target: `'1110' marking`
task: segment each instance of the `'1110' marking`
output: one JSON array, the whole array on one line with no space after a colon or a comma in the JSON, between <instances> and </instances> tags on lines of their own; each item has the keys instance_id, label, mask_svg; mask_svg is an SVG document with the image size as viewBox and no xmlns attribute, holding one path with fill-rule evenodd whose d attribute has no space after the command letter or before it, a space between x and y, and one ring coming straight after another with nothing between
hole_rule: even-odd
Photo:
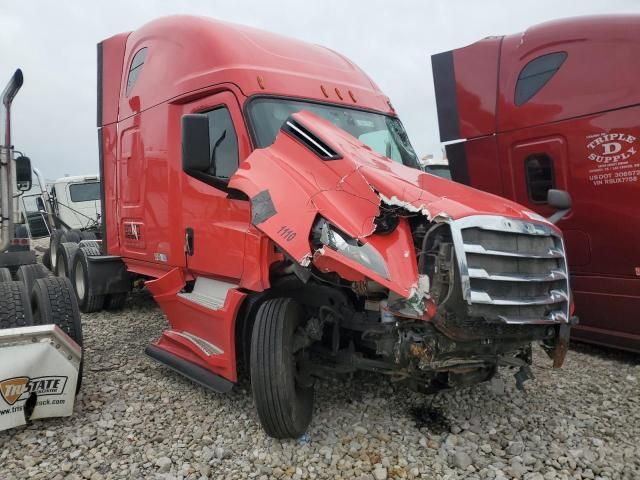
<instances>
[{"instance_id":1,"label":"'1110' marking","mask_svg":"<svg viewBox=\"0 0 640 480\"><path fill-rule=\"evenodd\" d=\"M288 241L292 241L296 237L296 233L287 226L283 226L279 229L278 234Z\"/></svg>"}]
</instances>

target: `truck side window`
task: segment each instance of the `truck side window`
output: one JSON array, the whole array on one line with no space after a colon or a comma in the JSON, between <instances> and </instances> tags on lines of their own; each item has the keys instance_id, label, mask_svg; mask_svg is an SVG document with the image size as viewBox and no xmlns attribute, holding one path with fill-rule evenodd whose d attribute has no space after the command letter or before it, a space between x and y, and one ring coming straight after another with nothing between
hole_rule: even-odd
<instances>
[{"instance_id":1,"label":"truck side window","mask_svg":"<svg viewBox=\"0 0 640 480\"><path fill-rule=\"evenodd\" d=\"M553 161L547 154L535 154L528 156L525 160L525 170L527 186L529 198L532 203L546 203L548 190L555 188Z\"/></svg>"},{"instance_id":2,"label":"truck side window","mask_svg":"<svg viewBox=\"0 0 640 480\"><path fill-rule=\"evenodd\" d=\"M220 107L205 113L209 116L209 131L211 164L208 173L211 175L221 179L228 179L234 174L238 167L238 144L237 137L229 111L226 107Z\"/></svg>"},{"instance_id":3,"label":"truck side window","mask_svg":"<svg viewBox=\"0 0 640 480\"><path fill-rule=\"evenodd\" d=\"M139 50L134 56L131 63L129 71L127 80L126 95L128 97L143 67L147 51L146 47Z\"/></svg>"},{"instance_id":4,"label":"truck side window","mask_svg":"<svg viewBox=\"0 0 640 480\"><path fill-rule=\"evenodd\" d=\"M515 105L519 106L525 103L541 90L545 85L558 71L567 57L567 52L556 52L543 55L536 58L527 63L520 73L515 88Z\"/></svg>"}]
</instances>

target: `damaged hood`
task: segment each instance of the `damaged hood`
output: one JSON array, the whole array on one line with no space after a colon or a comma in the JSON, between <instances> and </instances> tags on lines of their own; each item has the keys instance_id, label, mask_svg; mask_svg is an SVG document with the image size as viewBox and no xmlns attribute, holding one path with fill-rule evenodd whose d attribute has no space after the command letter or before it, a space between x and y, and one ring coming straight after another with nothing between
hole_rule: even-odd
<instances>
[{"instance_id":1,"label":"damaged hood","mask_svg":"<svg viewBox=\"0 0 640 480\"><path fill-rule=\"evenodd\" d=\"M229 187L244 192L252 202L252 223L301 265L306 266L315 258L325 255L337 262L336 253L324 248L322 252L313 252L310 243L311 229L319 216L349 236L375 248L386 262L387 274L381 275L368 271L358 264L342 259L342 263L352 270L379 282L404 297L409 297L419 284L413 243L408 225L385 235L375 235L375 218L388 208L423 213L429 220L446 222L473 215L498 215L530 221L545 221L541 217L513 202L391 161L333 124L309 112L301 112L290 116L271 147L255 150L242 164L230 181Z\"/></svg>"}]
</instances>

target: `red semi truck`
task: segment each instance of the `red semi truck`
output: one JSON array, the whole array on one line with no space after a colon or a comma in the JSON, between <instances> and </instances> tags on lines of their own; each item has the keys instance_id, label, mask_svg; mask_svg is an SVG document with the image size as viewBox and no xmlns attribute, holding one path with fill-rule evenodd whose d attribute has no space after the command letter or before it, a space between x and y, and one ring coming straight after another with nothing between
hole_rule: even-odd
<instances>
[{"instance_id":1,"label":"red semi truck","mask_svg":"<svg viewBox=\"0 0 640 480\"><path fill-rule=\"evenodd\" d=\"M572 211L559 224L564 234L579 325L573 330L572 337L580 340L640 352L640 121L640 90L637 83L640 73L637 55L640 42L640 15L586 17L560 20L531 27L523 33L500 37L490 37L469 46L432 56L441 141L463 141L446 145L452 177L457 181L513 200L543 215L552 211L547 202L547 190L556 188L570 192L573 202Z\"/></svg>"},{"instance_id":2,"label":"red semi truck","mask_svg":"<svg viewBox=\"0 0 640 480\"><path fill-rule=\"evenodd\" d=\"M227 392L237 380L238 364L248 365L257 412L266 432L275 437L299 437L311 420L314 377L363 369L380 372L424 391L471 384L492 378L499 366L516 367L518 383L528 378L532 342L540 342L559 367L563 362L569 334L571 301L562 235L550 221L514 202L424 173L390 101L364 72L344 57L328 49L246 27L195 17L178 16L158 19L133 32L119 34L98 44L98 121L104 234L102 242L60 243L58 261L66 262L83 311L99 310L108 300L125 295L133 280L143 279L171 325L145 353L213 391Z\"/></svg>"}]
</instances>

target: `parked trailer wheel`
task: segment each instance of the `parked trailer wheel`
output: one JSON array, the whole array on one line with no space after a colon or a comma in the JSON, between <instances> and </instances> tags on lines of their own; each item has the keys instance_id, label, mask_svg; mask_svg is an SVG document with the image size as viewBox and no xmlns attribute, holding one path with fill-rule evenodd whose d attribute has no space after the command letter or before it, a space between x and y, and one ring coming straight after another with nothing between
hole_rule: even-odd
<instances>
[{"instance_id":1,"label":"parked trailer wheel","mask_svg":"<svg viewBox=\"0 0 640 480\"><path fill-rule=\"evenodd\" d=\"M107 310L114 311L121 310L124 306L126 302L128 295L127 291L126 293L121 293L111 294L107 295L105 299L105 307Z\"/></svg>"},{"instance_id":2,"label":"parked trailer wheel","mask_svg":"<svg viewBox=\"0 0 640 480\"><path fill-rule=\"evenodd\" d=\"M33 325L33 316L25 284L17 281L0 282L0 328L12 328L29 326Z\"/></svg>"},{"instance_id":3,"label":"parked trailer wheel","mask_svg":"<svg viewBox=\"0 0 640 480\"><path fill-rule=\"evenodd\" d=\"M90 263L87 257L100 255L100 251L92 247L86 247L84 248L79 248L74 259L70 277L75 291L80 310L85 313L97 312L103 308L105 301L105 296L96 294L91 286L95 283L92 280L93 276L97 274L95 266Z\"/></svg>"},{"instance_id":4,"label":"parked trailer wheel","mask_svg":"<svg viewBox=\"0 0 640 480\"><path fill-rule=\"evenodd\" d=\"M63 233L61 238L60 243L66 243L64 242L73 243L78 243L82 240L81 231L76 229L72 229L67 231Z\"/></svg>"},{"instance_id":5,"label":"parked trailer wheel","mask_svg":"<svg viewBox=\"0 0 640 480\"><path fill-rule=\"evenodd\" d=\"M78 249L78 245L76 243L68 242L64 242L59 245L57 251L57 255L58 259L57 264L57 268L55 272L57 276L64 277L69 277L73 260L76 253Z\"/></svg>"},{"instance_id":6,"label":"parked trailer wheel","mask_svg":"<svg viewBox=\"0 0 640 480\"><path fill-rule=\"evenodd\" d=\"M28 293L30 296L35 280L41 278L48 278L51 273L43 265L39 264L32 264L28 265L22 265L18 268L17 273L17 279L25 284Z\"/></svg>"},{"instance_id":7,"label":"parked trailer wheel","mask_svg":"<svg viewBox=\"0 0 640 480\"><path fill-rule=\"evenodd\" d=\"M10 269L5 267L1 267L3 268L0 268L0 282L9 282L13 281L12 275Z\"/></svg>"},{"instance_id":8,"label":"parked trailer wheel","mask_svg":"<svg viewBox=\"0 0 640 480\"><path fill-rule=\"evenodd\" d=\"M63 232L59 230L52 230L50 238L50 245L49 247L51 271L55 273L57 270L57 260L58 262L57 252Z\"/></svg>"},{"instance_id":9,"label":"parked trailer wheel","mask_svg":"<svg viewBox=\"0 0 640 480\"><path fill-rule=\"evenodd\" d=\"M301 385L298 381L298 371L301 350L294 351L294 335L297 328L304 320L304 310L302 306L290 298L278 298L265 301L258 310L252 334L251 357L251 381L254 400L260 421L267 434L275 438L297 438L305 433L312 417L314 393L312 385Z\"/></svg>"},{"instance_id":10,"label":"parked trailer wheel","mask_svg":"<svg viewBox=\"0 0 640 480\"><path fill-rule=\"evenodd\" d=\"M92 254L90 255L100 255L101 249L101 242L100 242L96 240L82 240L78 245L79 247L84 249L89 248L96 249L98 253Z\"/></svg>"},{"instance_id":11,"label":"parked trailer wheel","mask_svg":"<svg viewBox=\"0 0 640 480\"><path fill-rule=\"evenodd\" d=\"M47 249L44 253L42 259L42 263L46 268L50 270L52 269L51 260L51 254L50 249Z\"/></svg>"},{"instance_id":12,"label":"parked trailer wheel","mask_svg":"<svg viewBox=\"0 0 640 480\"><path fill-rule=\"evenodd\" d=\"M33 286L30 303L33 314L33 324L38 325L55 324L61 329L82 348L83 342L82 329L80 313L74 290L68 278L60 277L49 277L36 280ZM83 361L82 359L79 368L76 390L76 395L79 391L82 379Z\"/></svg>"}]
</instances>

